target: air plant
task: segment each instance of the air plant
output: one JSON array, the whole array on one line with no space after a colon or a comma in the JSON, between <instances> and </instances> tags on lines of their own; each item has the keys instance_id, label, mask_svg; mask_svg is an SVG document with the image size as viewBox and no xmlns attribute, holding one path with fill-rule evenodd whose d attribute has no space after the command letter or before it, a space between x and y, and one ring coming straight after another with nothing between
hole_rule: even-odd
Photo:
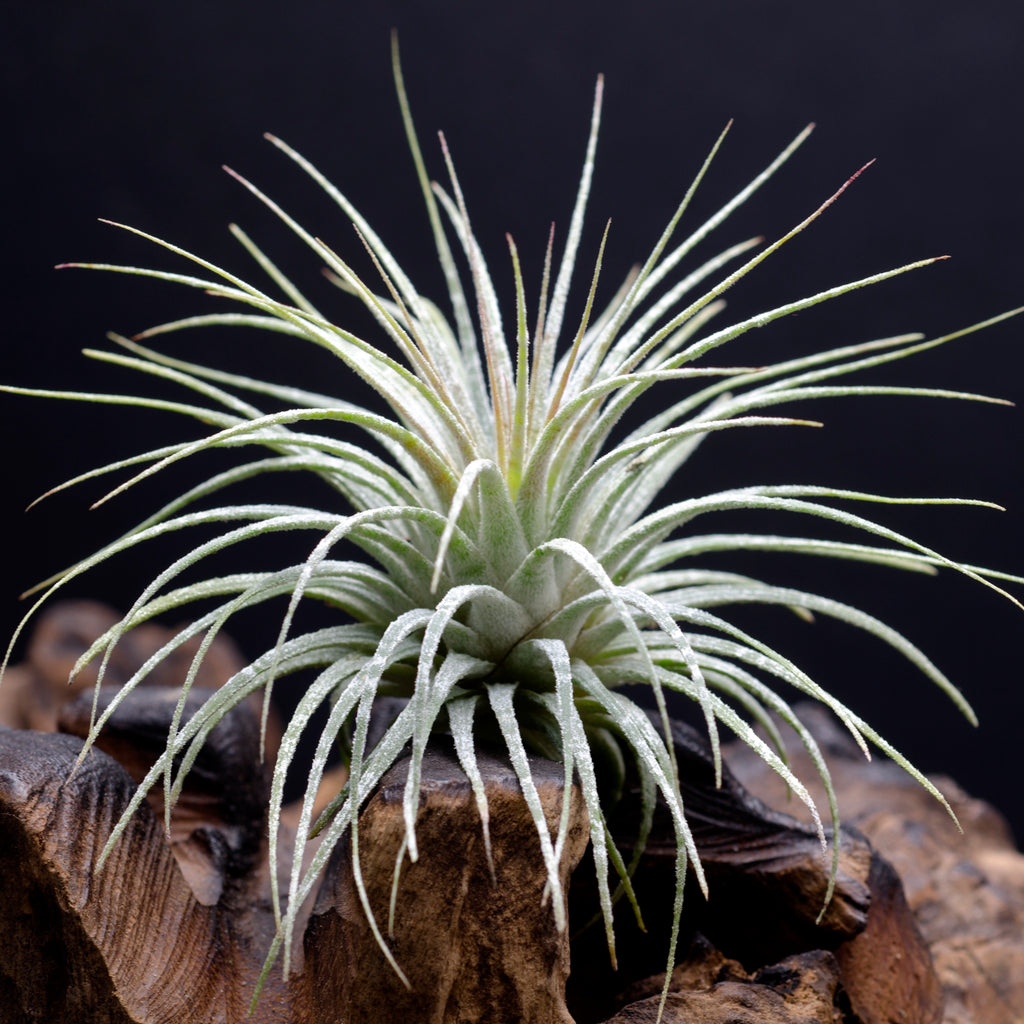
<instances>
[{"instance_id":1,"label":"air plant","mask_svg":"<svg viewBox=\"0 0 1024 1024\"><path fill-rule=\"evenodd\" d=\"M757 366L722 366L708 359L750 329L934 262L922 260L788 302L729 326L711 327L724 293L816 219L850 182L774 242L742 241L680 272L685 260L780 168L809 134L804 131L725 205L678 242L674 239L725 133L715 143L648 256L599 311L597 301L606 229L585 295L570 301L598 139L603 82L598 80L582 174L561 256L549 238L539 298L529 303L516 246L507 238L516 307L504 315L443 136L446 187L428 178L395 50L392 58L402 116L447 290L448 313L426 297L350 201L310 163L275 136L267 138L336 203L376 268L371 280L244 178L233 175L311 250L340 290L372 313L378 331L371 341L331 322L239 227L230 230L271 281L267 291L162 239L124 228L195 266L194 273L74 263L183 285L239 307L164 324L88 356L187 388L194 404L146 397L4 388L10 392L170 410L202 423L207 433L86 472L61 487L128 470L131 475L100 500L108 500L175 463L217 448L237 452L237 465L208 476L87 559L40 585L43 600L92 567L159 537L182 535L185 551L148 584L122 619L84 654L74 671L109 652L127 629L199 601L206 610L151 658L95 719L85 750L148 670L191 637L202 637L160 756L106 844L105 857L148 791L163 780L168 815L200 747L227 710L292 673L315 670L285 731L274 769L269 815L270 854L277 856L285 779L317 711L328 709L308 771L288 894L273 892L279 931L267 964L283 949L286 971L296 917L337 843L348 834L358 894L384 955L403 974L370 907L359 866L358 813L387 769L410 746L403 857L418 858L416 822L421 761L432 734L447 733L474 791L489 857L488 808L475 753L484 735L504 745L536 824L552 912L559 929L567 922L557 868L569 818L549 831L527 762L529 750L559 759L585 800L603 924L614 963L613 902L625 893L658 798L669 810L679 850L669 964L673 963L687 870L705 882L680 795L665 696L682 693L700 708L720 776L720 728L749 745L811 810L825 852L828 832L805 785L784 762L776 719L789 723L811 756L828 796L830 829L838 830L839 814L825 758L783 694L809 696L832 709L866 755L873 744L946 804L938 789L854 711L784 655L726 618L730 607L754 602L840 619L892 645L974 720L968 701L912 642L868 613L830 598L700 566L704 555L752 550L850 560L924 573L950 568L1016 601L992 580L1012 577L959 563L853 510L863 504L989 504L950 498L895 498L822 486L754 484L658 505L659 496L702 442L721 430L814 425L773 410L806 399L892 394L995 401L958 391L835 382L934 348L1002 318L932 339L906 333ZM149 339L198 327L268 331L323 347L384 400L387 414L335 397L195 365L147 348ZM275 642L184 721L185 700L208 645L237 613L277 598L288 602ZM179 577L205 560L266 533L298 531L318 537L307 558L274 571L248 571L183 584ZM858 542L772 534L703 532L718 511L790 513L796 522L822 519L866 536ZM296 470L317 476L333 497L326 507L229 501L221 493L241 482ZM643 826L627 865L605 823L630 761L641 779ZM348 757L348 782L315 821L312 807L330 756L340 745ZM371 708L379 695L405 696L409 701L372 750L367 742ZM337 623L301 632L294 620L300 601L320 601L337 613ZM620 687L647 683L661 728ZM635 429L623 424L627 412L647 409L654 390L665 402ZM365 562L334 557L343 539L364 552ZM318 833L323 843L304 869L301 845ZM216 535L195 545L190 530L206 527Z\"/></svg>"}]
</instances>

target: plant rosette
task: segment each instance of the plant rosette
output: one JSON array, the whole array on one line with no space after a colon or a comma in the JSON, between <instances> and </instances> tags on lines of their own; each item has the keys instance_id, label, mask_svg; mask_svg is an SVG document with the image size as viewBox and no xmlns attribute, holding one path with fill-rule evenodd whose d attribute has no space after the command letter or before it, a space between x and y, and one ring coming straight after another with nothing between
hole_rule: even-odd
<instances>
[{"instance_id":1,"label":"plant rosette","mask_svg":"<svg viewBox=\"0 0 1024 1024\"><path fill-rule=\"evenodd\" d=\"M859 715L780 652L726 618L730 607L760 603L843 620L894 647L974 720L967 700L912 641L866 612L824 596L700 566L703 555L756 551L848 560L918 572L952 569L1020 604L996 583L1020 578L959 563L853 510L866 504L989 505L955 498L896 498L823 486L756 484L660 504L658 498L702 442L722 430L815 425L773 410L806 399L886 395L998 401L957 391L836 381L930 350L1003 319L1012 313L933 339L907 334L834 348L755 367L708 363L725 344L777 319L935 262L922 260L788 302L728 326L712 327L724 293L819 217L850 182L774 242L741 241L681 271L685 260L780 168L810 134L805 130L722 208L676 241L693 196L726 136L718 138L649 254L599 311L595 304L607 228L583 299L571 314L569 299L595 160L603 86L598 79L582 174L561 256L549 237L539 297L529 305L515 243L507 238L516 307L504 315L443 136L447 187L428 178L401 75L396 43L392 59L402 116L447 290L448 315L423 295L351 202L310 163L276 137L267 138L335 202L375 266L373 282L244 178L233 175L314 253L340 291L370 311L379 333L373 342L331 322L239 227L230 230L268 278L275 295L169 242L126 228L198 268L192 273L95 264L69 264L148 277L194 289L235 307L149 328L132 339L111 335L120 351L86 351L89 357L180 385L192 401L4 387L7 392L169 410L201 423L209 433L104 465L55 489L130 470L102 503L183 459L219 448L238 453L237 465L204 478L100 551L44 582L35 607L91 567L157 538L181 534L187 551L156 575L121 620L85 652L75 669L106 658L126 630L199 601L206 609L154 655L95 719L84 750L152 667L192 637L201 636L165 746L106 845L105 857L152 786L164 782L168 815L200 747L226 711L293 672L314 671L286 727L274 769L269 814L270 855L277 857L285 778L317 711L327 708L309 768L288 891L273 895L278 930L263 973L283 950L286 972L297 914L339 841L349 835L357 890L382 951L404 979L369 905L359 868L358 814L379 780L408 745L412 756L403 800L406 840L400 858L418 859L416 823L421 760L432 733L447 732L475 794L489 858L488 807L475 753L484 738L504 745L536 825L555 924L566 925L558 865L567 830L569 783L576 779L586 804L601 913L614 964L613 903L623 894L637 908L630 882L659 798L671 814L678 849L669 967L674 961L686 872L707 888L682 802L665 695L682 694L700 707L719 776L721 727L751 747L811 810L827 857L827 829L804 783L784 763L776 716L794 728L825 786L831 830L840 824L826 759L783 695L788 690L829 707L867 756L872 745L893 759L945 804L942 793ZM340 398L194 365L145 346L157 336L210 327L268 331L321 346L376 393L389 411L382 414ZM276 641L184 721L185 702L203 655L237 613L275 599L287 602ZM207 559L269 532L319 534L307 558L274 571L248 571L184 583L178 578ZM790 513L796 523L822 519L862 535L861 541L755 533L702 532L708 516L725 511ZM298 471L315 475L334 496L328 507L223 501L221 493L244 481ZM630 864L622 858L605 825L629 760L641 777L642 823ZM561 760L568 785L559 827L550 833L528 765L528 751ZM314 821L313 807L329 757L341 745L348 759L348 782ZM371 706L381 694L409 700L372 750L367 743ZM303 632L293 623L298 604L311 599L336 610L338 623ZM637 428L617 430L655 388L669 397ZM649 685L661 730L620 687L634 682ZM343 539L364 552L365 562L332 557ZM305 840L323 838L306 867L300 854ZM192 528L214 529L212 540L189 544Z\"/></svg>"}]
</instances>

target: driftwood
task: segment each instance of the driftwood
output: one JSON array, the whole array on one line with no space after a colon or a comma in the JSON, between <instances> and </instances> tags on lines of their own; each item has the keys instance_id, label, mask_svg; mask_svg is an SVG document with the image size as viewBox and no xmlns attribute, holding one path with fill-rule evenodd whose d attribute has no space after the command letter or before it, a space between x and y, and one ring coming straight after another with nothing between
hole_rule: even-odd
<instances>
[{"instance_id":1,"label":"driftwood","mask_svg":"<svg viewBox=\"0 0 1024 1024\"><path fill-rule=\"evenodd\" d=\"M391 948L410 981L407 989L381 955L353 889L350 856L334 857L305 933L305 970L295 986L294 1021L372 1024L381 1021L530 1021L572 1024L563 995L570 967L568 934L554 929L549 899L545 902L540 844L513 771L502 759L480 758L489 804L494 879L489 872L475 798L454 756L434 750L425 758L417 830L420 858L402 869ZM402 804L407 762L401 762L386 776L359 823L361 862L376 920L386 923L395 860L404 835ZM561 766L537 758L530 763L548 823L557 830L562 801L564 773ZM571 798L569 833L560 866L564 886L590 839L582 799L575 789Z\"/></svg>"},{"instance_id":2,"label":"driftwood","mask_svg":"<svg viewBox=\"0 0 1024 1024\"><path fill-rule=\"evenodd\" d=\"M213 732L164 834L159 790L143 806L102 870L93 870L103 841L161 746L176 698L175 679L139 689L118 711L95 749L76 768L92 693L63 700L59 676L107 621L94 606L78 617L73 606L51 612L49 640L15 672L15 685L0 701L0 715L19 727L42 712L65 733L0 729L0 930L6 955L0 962L0 1021L58 1024L142 1022L193 1024L419 1021L620 1024L655 1020L662 986L674 861L670 827L660 817L635 879L649 932L639 932L624 904L617 912L619 971L611 972L601 926L559 934L544 892L539 843L513 773L501 757L480 757L490 804L495 875L490 875L475 799L453 756L440 743L426 758L418 819L419 861L403 865L390 948L412 984L407 990L380 951L353 886L351 847L338 847L302 920L288 980L275 968L250 1018L249 997L274 931L263 817L268 769L258 761L258 709L241 706ZM830 753L842 809L857 828L842 831L838 890L819 921L828 872L814 833L759 761L735 749L721 789L716 790L707 750L695 733L677 724L675 737L687 809L712 891L708 902L688 883L680 950L663 1019L668 1024L839 1022L843 1024L1009 1024L1024 1017L1024 863L996 812L949 789L968 836L964 839L927 794L886 763L865 764L822 720L813 726ZM401 799L406 763L396 764L359 819L359 859L374 917L386 932L395 859L403 832ZM573 929L596 909L585 810L575 789L570 795L571 825L561 864ZM538 759L531 765L552 830L562 809L562 768ZM166 634L153 633L117 663L127 675ZM625 848L636 829L627 800L611 826ZM229 650L220 671L234 670Z\"/></svg>"},{"instance_id":3,"label":"driftwood","mask_svg":"<svg viewBox=\"0 0 1024 1024\"><path fill-rule=\"evenodd\" d=\"M829 760L845 821L859 829L894 868L929 951L944 997L943 1024L1020 1024L1024 1019L1024 862L1005 819L991 806L968 795L952 780L941 776L932 779L947 798L963 829L962 834L944 808L894 764L881 758L868 765L830 718L818 709L801 709L802 716L810 725ZM742 748L729 752L730 766L744 785L770 803L800 817L801 807L788 799L776 775L766 771ZM807 780L812 772L804 751L794 739L788 745L794 770ZM823 794L812 784L812 794L817 801Z\"/></svg>"},{"instance_id":4,"label":"driftwood","mask_svg":"<svg viewBox=\"0 0 1024 1024\"><path fill-rule=\"evenodd\" d=\"M77 659L98 637L119 621L120 616L104 605L89 601L58 602L41 615L30 640L24 663L6 670L0 691L0 723L18 729L56 731L61 708L95 685L100 662L95 661L80 672L70 686L68 680ZM124 635L114 648L105 668L105 681L111 685L121 685L173 635L173 631L153 624L143 624ZM200 688L215 688L246 664L234 644L221 633L210 647L194 682ZM145 678L145 686L181 686L202 638L196 637L180 645Z\"/></svg>"},{"instance_id":5,"label":"driftwood","mask_svg":"<svg viewBox=\"0 0 1024 1024\"><path fill-rule=\"evenodd\" d=\"M713 976L742 988L745 998L760 1008L749 1020L788 1020L775 1004L781 993L804 992L795 1003L797 1020L807 1000L837 990L836 1010L863 1024L900 1020L912 1024L940 1024L943 999L926 944L907 905L897 875L860 832L844 828L839 840L839 870L835 892L826 908L827 872L815 829L760 802L726 768L721 787L716 787L711 759L704 740L685 725L672 724L685 808L709 883L710 899L705 903L694 885L688 894L684 914L693 946L674 976L674 985L689 994L669 999L664 1020L686 1022L731 1020L726 990L715 989L724 1002L719 1016L694 1008L698 981ZM670 891L675 850L668 821L657 822L635 878L641 906L665 906L664 892ZM642 973L658 962L659 947L632 935L641 963L628 962L625 972ZM662 987L663 977L635 982L623 997L630 999ZM636 829L618 816L612 830L626 837ZM646 1020L635 1006L613 1021ZM653 928L663 950L667 920ZM696 1005L713 1006L715 1000L702 994ZM713 964L722 959L727 966L710 971L708 954ZM611 987L600 995L601 1002L614 998ZM633 809L637 801L625 801L622 808Z\"/></svg>"}]
</instances>

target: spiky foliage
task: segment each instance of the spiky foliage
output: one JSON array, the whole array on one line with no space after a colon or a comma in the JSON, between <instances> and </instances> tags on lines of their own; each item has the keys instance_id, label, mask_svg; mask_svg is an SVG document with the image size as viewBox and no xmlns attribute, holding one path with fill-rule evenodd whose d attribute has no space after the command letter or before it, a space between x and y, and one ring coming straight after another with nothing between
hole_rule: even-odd
<instances>
[{"instance_id":1,"label":"spiky foliage","mask_svg":"<svg viewBox=\"0 0 1024 1024\"><path fill-rule=\"evenodd\" d=\"M586 801L601 906L613 959L613 887L630 895L629 871L606 830L606 813L631 759L642 780L644 834L658 796L668 805L678 840L677 928L686 866L705 884L684 811L668 730L666 691L683 694L700 706L719 768L719 726L751 746L811 809L825 845L825 830L805 785L748 723L760 723L776 741L775 715L795 728L825 783L832 827L839 818L825 760L782 693L808 695L831 708L866 752L873 743L943 799L929 782L847 705L783 655L723 617L728 606L758 602L839 618L893 645L973 718L966 700L916 646L871 615L831 599L699 565L706 553L759 550L857 560L916 572L950 567L997 590L992 573L960 564L852 510L850 503L986 504L945 499L898 499L819 486L754 485L656 506L656 498L702 441L717 430L806 424L764 412L806 398L910 394L991 402L981 396L922 388L837 384L835 379L923 352L984 325L931 340L906 334L755 367L710 366L711 353L754 327L929 263L913 263L791 302L714 331L708 325L722 294L815 219L839 192L775 242L736 244L675 278L682 261L775 173L809 134L803 131L752 183L681 241L672 241L721 139L715 145L647 258L598 314L595 307L603 239L585 301L568 301L594 163L603 88L598 81L585 162L562 255L549 242L539 298L529 306L515 244L507 239L517 307L504 318L443 137L448 187L430 183L412 123L395 52L395 76L408 137L448 292L452 323L418 288L351 203L309 163L277 138L267 138L323 188L353 225L377 272L370 281L250 183L237 178L304 242L340 287L376 317L378 341L358 337L321 314L240 228L230 229L271 280L279 298L172 244L126 228L199 267L197 274L89 264L186 286L244 307L164 324L92 357L189 388L196 404L107 394L27 393L172 410L212 428L212 433L101 467L69 483L129 469L135 472L102 501L182 460L212 449L265 450L198 483L102 550L49 582L43 599L93 566L155 538L213 526L217 532L161 571L120 621L83 656L78 667L108 653L126 629L200 600L209 608L150 659L95 721L89 743L147 671L190 637L203 636L161 757L145 779L106 851L149 789L163 780L171 806L204 739L229 708L292 672L316 670L288 725L273 773L269 842L276 857L284 780L315 711L329 709L309 770L297 841L320 832L324 841L305 870L296 856L286 902L275 892L280 947L288 954L295 917L336 843L349 834L360 898L373 921L359 873L358 810L402 750L412 745L404 808L407 857L417 859L416 816L420 762L431 734L448 732L475 792L486 843L489 812L474 752L482 734L504 743L536 822L555 920L566 924L557 868L569 818L550 835L526 759L530 749L558 758ZM391 411L385 416L346 400L193 365L143 347L142 340L197 327L259 329L323 347L371 387ZM209 643L238 612L280 597L288 602L276 642L182 723L185 697ZM245 572L182 585L179 576L209 557L274 530L320 534L307 559L272 572ZM871 543L773 535L700 532L707 515L727 510L787 512L796 520L823 519L871 536ZM200 503L251 477L299 470L316 475L338 499L325 509L285 504ZM317 821L311 811L330 753L343 740L349 752L349 782ZM380 694L403 695L410 701L373 750L366 747L371 705ZM320 600L338 611L338 624L299 634L292 621L302 599ZM619 426L653 388L668 396L665 406L632 431ZM649 684L664 730L618 689L636 682ZM366 563L333 557L343 539L366 552Z\"/></svg>"}]
</instances>

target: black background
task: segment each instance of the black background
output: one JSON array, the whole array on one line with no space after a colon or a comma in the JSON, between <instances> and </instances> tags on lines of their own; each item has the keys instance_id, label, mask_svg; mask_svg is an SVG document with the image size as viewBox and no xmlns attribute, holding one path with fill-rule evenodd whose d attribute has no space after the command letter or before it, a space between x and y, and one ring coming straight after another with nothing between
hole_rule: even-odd
<instances>
[{"instance_id":1,"label":"black background","mask_svg":"<svg viewBox=\"0 0 1024 1024\"><path fill-rule=\"evenodd\" d=\"M953 259L758 331L728 358L758 361L915 329L936 335L1023 304L1021 165L1023 7L1017 2L791 3L737 2L495 3L189 2L161 5L132 2L22 4L4 17L4 313L0 379L19 385L127 390L138 382L80 357L112 328L127 333L205 308L203 296L125 277L51 269L62 260L98 260L184 269L164 254L95 220L104 216L160 234L245 274L257 274L225 230L240 221L305 284L319 269L219 166L231 163L359 264L359 245L342 217L260 135L273 130L314 161L354 200L426 292L441 290L389 76L388 31L398 27L414 111L433 174L443 173L432 132L446 131L477 230L506 300L511 298L503 233L514 234L534 289L549 224L567 225L585 141L595 76L607 77L606 105L583 262L593 258L603 221L613 218L602 295L650 248L717 133L730 117L736 123L697 201L693 223L730 197L810 120L820 127L789 165L715 237L719 248L756 233L774 237L803 217L869 159L877 161L828 214L729 295L734 318L912 259L949 253ZM864 509L957 559L1024 573L1024 496L1020 468L1023 320L1010 322L874 376L873 380L976 390L1017 401L1018 408L876 398L792 411L826 418L824 431L770 431L711 439L671 491L678 496L755 482L815 482L896 494L980 496L1009 509ZM1024 801L1019 794L1023 612L969 581L945 574L937 581L874 568L756 562L767 575L858 603L918 641L974 702L983 725L974 731L929 683L875 641L846 628L767 617L761 630L876 725L925 770L952 773L969 791L997 802L1024 836ZM9 634L23 609L15 598L24 587L98 546L170 493L175 477L89 514L97 483L21 512L42 490L89 467L195 429L164 414L107 410L0 396L0 432L6 461L0 514L7 548L0 580L0 629ZM332 366L274 340L197 335L161 346L244 372L330 389ZM156 550L104 567L68 592L125 605L171 554ZM267 638L240 636L253 654Z\"/></svg>"}]
</instances>

